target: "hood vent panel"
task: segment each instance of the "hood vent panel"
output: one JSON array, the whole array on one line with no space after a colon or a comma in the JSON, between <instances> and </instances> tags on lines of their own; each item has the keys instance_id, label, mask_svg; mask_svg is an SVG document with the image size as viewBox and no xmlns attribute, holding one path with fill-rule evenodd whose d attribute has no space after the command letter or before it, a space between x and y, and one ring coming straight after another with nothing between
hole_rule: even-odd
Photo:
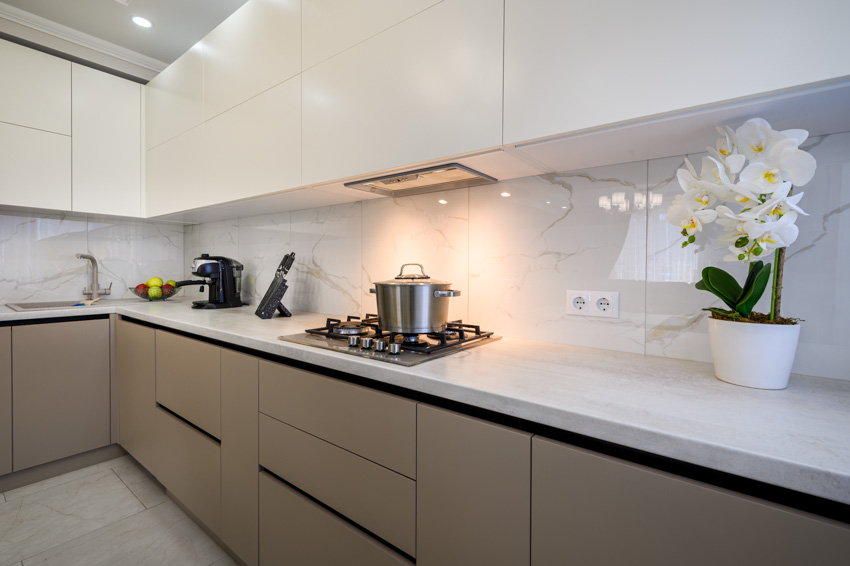
<instances>
[{"instance_id":1,"label":"hood vent panel","mask_svg":"<svg viewBox=\"0 0 850 566\"><path fill-rule=\"evenodd\" d=\"M386 196L404 196L428 193L469 187L497 182L497 179L456 163L442 165L346 183L346 187Z\"/></svg>"}]
</instances>

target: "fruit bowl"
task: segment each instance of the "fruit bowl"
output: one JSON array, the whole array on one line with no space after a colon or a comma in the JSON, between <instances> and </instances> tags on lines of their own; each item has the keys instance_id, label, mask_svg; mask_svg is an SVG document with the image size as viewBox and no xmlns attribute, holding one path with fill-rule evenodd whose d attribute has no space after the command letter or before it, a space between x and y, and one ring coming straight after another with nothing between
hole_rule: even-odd
<instances>
[{"instance_id":1,"label":"fruit bowl","mask_svg":"<svg viewBox=\"0 0 850 566\"><path fill-rule=\"evenodd\" d=\"M162 296L155 298L150 297L147 290L144 291L144 294L140 292L135 288L132 287L128 289L136 296L142 299L150 301L159 301L167 299L173 297L180 292L180 287L175 287L171 289L163 288L162 291Z\"/></svg>"}]
</instances>

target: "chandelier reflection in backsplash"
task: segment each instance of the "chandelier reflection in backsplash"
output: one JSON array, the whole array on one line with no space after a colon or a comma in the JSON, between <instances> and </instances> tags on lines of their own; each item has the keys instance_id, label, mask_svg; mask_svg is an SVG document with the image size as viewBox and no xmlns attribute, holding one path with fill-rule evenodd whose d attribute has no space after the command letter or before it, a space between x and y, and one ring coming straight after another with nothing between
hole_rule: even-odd
<instances>
[{"instance_id":1,"label":"chandelier reflection in backsplash","mask_svg":"<svg viewBox=\"0 0 850 566\"><path fill-rule=\"evenodd\" d=\"M617 211L626 213L632 210L642 210L646 208L647 202L647 195L642 192L635 192L631 201L625 192L615 192L611 196L603 195L598 198L598 206L607 211ZM659 193L649 195L650 208L654 208L662 205L663 195Z\"/></svg>"}]
</instances>

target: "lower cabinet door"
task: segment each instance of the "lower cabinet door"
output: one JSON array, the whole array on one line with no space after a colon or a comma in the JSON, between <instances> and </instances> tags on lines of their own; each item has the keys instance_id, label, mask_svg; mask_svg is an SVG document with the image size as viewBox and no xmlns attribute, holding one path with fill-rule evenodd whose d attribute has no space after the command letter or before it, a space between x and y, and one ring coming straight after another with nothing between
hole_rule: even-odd
<instances>
[{"instance_id":1,"label":"lower cabinet door","mask_svg":"<svg viewBox=\"0 0 850 566\"><path fill-rule=\"evenodd\" d=\"M387 548L380 543L269 474L261 471L259 484L260 500L260 566L277 566L284 564L303 566L412 566L411 562Z\"/></svg>"},{"instance_id":2,"label":"lower cabinet door","mask_svg":"<svg viewBox=\"0 0 850 566\"><path fill-rule=\"evenodd\" d=\"M786 566L809 564L822 566L847 564L850 556L850 526L834 522L687 479L535 436L532 442L532 566L560 566L564 564L649 564L663 566L763 565Z\"/></svg>"},{"instance_id":3,"label":"lower cabinet door","mask_svg":"<svg viewBox=\"0 0 850 566\"><path fill-rule=\"evenodd\" d=\"M159 475L157 454L159 447L154 431L155 409L155 333L154 329L129 322L125 320L119 320L116 325L116 367L119 431L119 443L128 452L144 467L155 475Z\"/></svg>"},{"instance_id":4,"label":"lower cabinet door","mask_svg":"<svg viewBox=\"0 0 850 566\"><path fill-rule=\"evenodd\" d=\"M257 566L258 560L258 358L225 349L221 350L221 494L221 538L233 552L249 566Z\"/></svg>"},{"instance_id":5,"label":"lower cabinet door","mask_svg":"<svg viewBox=\"0 0 850 566\"><path fill-rule=\"evenodd\" d=\"M521 566L530 564L530 498L531 434L435 407L419 404L417 414L417 566L467 566L471 565L506 566Z\"/></svg>"},{"instance_id":6,"label":"lower cabinet door","mask_svg":"<svg viewBox=\"0 0 850 566\"><path fill-rule=\"evenodd\" d=\"M14 471L20 470L105 446L110 444L110 377L109 320L103 319L25 325L12 327L13 423L13 449Z\"/></svg>"},{"instance_id":7,"label":"lower cabinet door","mask_svg":"<svg viewBox=\"0 0 850 566\"><path fill-rule=\"evenodd\" d=\"M155 423L156 434L160 444L159 458L156 467L159 472L157 478L175 498L188 508L200 521L220 537L221 523L221 469L220 465L221 447L217 441L157 406Z\"/></svg>"},{"instance_id":8,"label":"lower cabinet door","mask_svg":"<svg viewBox=\"0 0 850 566\"><path fill-rule=\"evenodd\" d=\"M12 395L11 366L12 362L11 341L11 327L2 327L0 331L0 475L10 473L12 469Z\"/></svg>"}]
</instances>

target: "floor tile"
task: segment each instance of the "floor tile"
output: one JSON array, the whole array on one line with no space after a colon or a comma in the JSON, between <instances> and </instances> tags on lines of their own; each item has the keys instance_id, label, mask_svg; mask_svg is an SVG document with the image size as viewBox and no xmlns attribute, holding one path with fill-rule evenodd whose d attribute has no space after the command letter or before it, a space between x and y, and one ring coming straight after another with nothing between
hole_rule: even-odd
<instances>
[{"instance_id":1,"label":"floor tile","mask_svg":"<svg viewBox=\"0 0 850 566\"><path fill-rule=\"evenodd\" d=\"M237 562L233 560L230 556L226 556L212 565L210 566L239 566Z\"/></svg>"},{"instance_id":2,"label":"floor tile","mask_svg":"<svg viewBox=\"0 0 850 566\"><path fill-rule=\"evenodd\" d=\"M104 470L0 504L0 566L9 565L55 547L141 511L145 508L112 470Z\"/></svg>"},{"instance_id":3,"label":"floor tile","mask_svg":"<svg viewBox=\"0 0 850 566\"><path fill-rule=\"evenodd\" d=\"M83 468L25 486L5 492L4 495L6 501L11 501L29 495L66 483L70 482L95 473L110 469L116 466L120 466L131 460L130 456L123 456L112 460Z\"/></svg>"},{"instance_id":4,"label":"floor tile","mask_svg":"<svg viewBox=\"0 0 850 566\"><path fill-rule=\"evenodd\" d=\"M133 493L146 508L150 508L168 500L164 487L146 470L133 460L129 460L123 464L114 468L113 471Z\"/></svg>"},{"instance_id":5,"label":"floor tile","mask_svg":"<svg viewBox=\"0 0 850 566\"><path fill-rule=\"evenodd\" d=\"M223 561L227 554L170 500L157 506L90 533L26 560L23 566L104 566L108 565L135 566L212 566L225 566L229 562Z\"/></svg>"}]
</instances>

